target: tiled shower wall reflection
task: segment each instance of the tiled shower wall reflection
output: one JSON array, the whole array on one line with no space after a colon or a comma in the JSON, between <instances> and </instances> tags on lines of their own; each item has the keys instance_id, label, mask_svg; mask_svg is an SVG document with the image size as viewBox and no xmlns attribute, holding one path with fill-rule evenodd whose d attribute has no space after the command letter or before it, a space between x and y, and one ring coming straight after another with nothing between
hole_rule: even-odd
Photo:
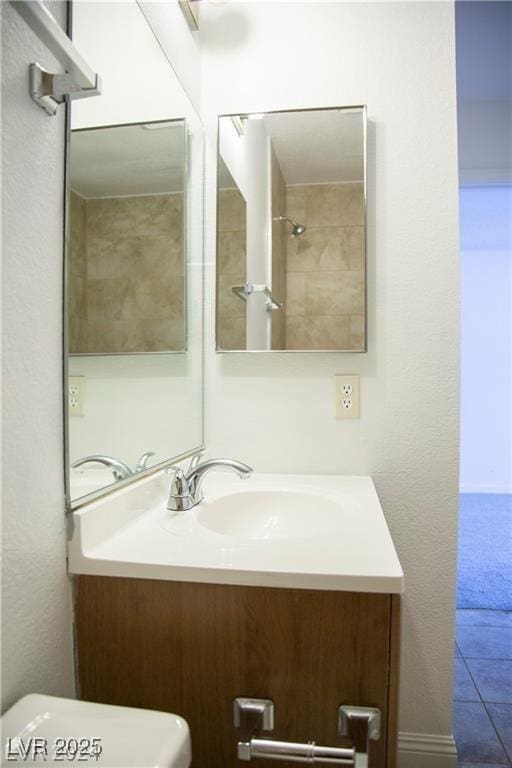
<instances>
[{"instance_id":1,"label":"tiled shower wall reflection","mask_svg":"<svg viewBox=\"0 0 512 768\"><path fill-rule=\"evenodd\" d=\"M286 308L287 304L286 295L287 273L287 242L289 234L289 225L279 220L279 216L286 214L286 187L282 172L275 152L272 147L271 156L271 201L272 219L271 228L272 265L271 284L273 293L284 305L284 310L272 310L271 349L286 349Z\"/></svg>"},{"instance_id":2,"label":"tiled shower wall reflection","mask_svg":"<svg viewBox=\"0 0 512 768\"><path fill-rule=\"evenodd\" d=\"M227 350L238 350L246 348L246 303L231 291L233 285L242 285L247 281L246 210L246 202L240 191L236 188L219 190L218 199L218 308L217 316L219 348Z\"/></svg>"},{"instance_id":3,"label":"tiled shower wall reflection","mask_svg":"<svg viewBox=\"0 0 512 768\"><path fill-rule=\"evenodd\" d=\"M335 349L364 350L365 314L364 204L363 183L341 183L287 186L287 215L306 226L306 232L298 238L289 237L287 253L286 331L287 349Z\"/></svg>"},{"instance_id":4,"label":"tiled shower wall reflection","mask_svg":"<svg viewBox=\"0 0 512 768\"><path fill-rule=\"evenodd\" d=\"M69 267L70 353L120 353L183 350L185 345L184 263L183 252L183 194L86 199L72 193L70 204L70 263Z\"/></svg>"}]
</instances>

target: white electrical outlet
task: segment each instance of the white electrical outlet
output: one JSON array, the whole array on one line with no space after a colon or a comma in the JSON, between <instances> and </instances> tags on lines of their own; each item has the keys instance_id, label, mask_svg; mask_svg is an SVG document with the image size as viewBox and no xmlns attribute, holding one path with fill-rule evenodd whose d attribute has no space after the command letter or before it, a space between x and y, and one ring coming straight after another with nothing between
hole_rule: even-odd
<instances>
[{"instance_id":1,"label":"white electrical outlet","mask_svg":"<svg viewBox=\"0 0 512 768\"><path fill-rule=\"evenodd\" d=\"M335 397L336 419L356 419L360 417L360 396L359 375L335 375Z\"/></svg>"},{"instance_id":2,"label":"white electrical outlet","mask_svg":"<svg viewBox=\"0 0 512 768\"><path fill-rule=\"evenodd\" d=\"M85 412L85 403L86 381L85 377L70 376L68 380L68 408L70 416L83 416Z\"/></svg>"}]
</instances>

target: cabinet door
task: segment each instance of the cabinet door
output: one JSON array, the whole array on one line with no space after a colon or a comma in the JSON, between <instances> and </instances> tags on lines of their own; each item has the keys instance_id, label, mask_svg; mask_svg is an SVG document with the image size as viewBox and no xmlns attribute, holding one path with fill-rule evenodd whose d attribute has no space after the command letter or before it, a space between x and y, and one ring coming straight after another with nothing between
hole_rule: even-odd
<instances>
[{"instance_id":1,"label":"cabinet door","mask_svg":"<svg viewBox=\"0 0 512 768\"><path fill-rule=\"evenodd\" d=\"M351 746L337 735L337 708L341 704L379 707L382 713L381 740L372 744L370 768L390 768L395 763L385 754L392 751L393 733L388 743L388 707L392 600L389 595L200 584L88 576L77 578L76 613L80 693L83 698L101 702L173 712L184 716L190 725L195 768L231 768L242 765L236 758L237 731L233 727L233 699L240 696L273 699L275 706L275 729L268 737L294 741L316 740L317 744ZM255 765L270 765L264 761L254 761Z\"/></svg>"}]
</instances>

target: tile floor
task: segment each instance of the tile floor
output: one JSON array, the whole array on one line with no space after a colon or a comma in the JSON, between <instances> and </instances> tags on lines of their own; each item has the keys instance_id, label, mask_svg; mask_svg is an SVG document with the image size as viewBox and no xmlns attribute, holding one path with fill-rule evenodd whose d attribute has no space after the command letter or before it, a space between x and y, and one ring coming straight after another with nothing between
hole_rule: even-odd
<instances>
[{"instance_id":1,"label":"tile floor","mask_svg":"<svg viewBox=\"0 0 512 768\"><path fill-rule=\"evenodd\" d=\"M491 768L495 766L512 766L512 611L458 609L457 614L457 628L455 660L454 731L459 757L459 768Z\"/></svg>"}]
</instances>

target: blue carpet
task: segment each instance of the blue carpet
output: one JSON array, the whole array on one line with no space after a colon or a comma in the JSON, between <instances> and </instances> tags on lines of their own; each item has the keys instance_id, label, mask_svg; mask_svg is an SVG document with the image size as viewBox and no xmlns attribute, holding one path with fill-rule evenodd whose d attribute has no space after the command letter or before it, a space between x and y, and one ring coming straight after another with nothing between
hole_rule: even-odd
<instances>
[{"instance_id":1,"label":"blue carpet","mask_svg":"<svg viewBox=\"0 0 512 768\"><path fill-rule=\"evenodd\" d=\"M500 494L461 494L459 513L457 594L457 608L512 610L512 495Z\"/></svg>"}]
</instances>

